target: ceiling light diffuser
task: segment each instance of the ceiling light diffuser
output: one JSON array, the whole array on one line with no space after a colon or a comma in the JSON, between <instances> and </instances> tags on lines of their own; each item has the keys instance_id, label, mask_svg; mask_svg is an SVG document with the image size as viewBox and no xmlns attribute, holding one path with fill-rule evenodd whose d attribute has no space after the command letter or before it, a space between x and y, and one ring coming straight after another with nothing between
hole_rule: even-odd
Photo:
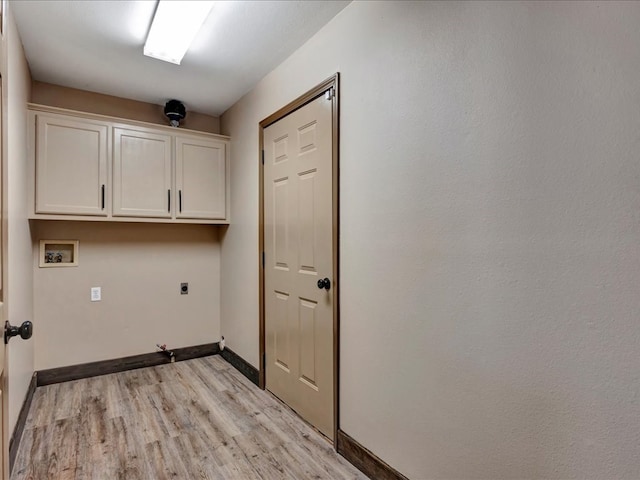
<instances>
[{"instance_id":1,"label":"ceiling light diffuser","mask_svg":"<svg viewBox=\"0 0 640 480\"><path fill-rule=\"evenodd\" d=\"M179 65L194 38L210 12L215 2L202 0L160 0L158 4L144 48L144 55Z\"/></svg>"}]
</instances>

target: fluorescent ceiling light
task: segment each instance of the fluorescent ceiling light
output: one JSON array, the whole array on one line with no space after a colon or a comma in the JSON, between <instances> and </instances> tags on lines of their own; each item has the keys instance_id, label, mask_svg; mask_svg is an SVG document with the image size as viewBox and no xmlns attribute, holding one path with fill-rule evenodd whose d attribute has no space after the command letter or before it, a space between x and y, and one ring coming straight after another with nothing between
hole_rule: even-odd
<instances>
[{"instance_id":1,"label":"fluorescent ceiling light","mask_svg":"<svg viewBox=\"0 0 640 480\"><path fill-rule=\"evenodd\" d=\"M214 1L196 0L160 0L144 47L144 55L179 65L186 52L213 6Z\"/></svg>"}]
</instances>

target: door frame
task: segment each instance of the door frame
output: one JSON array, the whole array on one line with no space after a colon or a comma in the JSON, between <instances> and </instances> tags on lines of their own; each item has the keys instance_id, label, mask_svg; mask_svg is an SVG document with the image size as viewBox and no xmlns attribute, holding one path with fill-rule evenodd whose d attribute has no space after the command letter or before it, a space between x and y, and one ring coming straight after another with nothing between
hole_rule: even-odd
<instances>
[{"instance_id":1,"label":"door frame","mask_svg":"<svg viewBox=\"0 0 640 480\"><path fill-rule=\"evenodd\" d=\"M265 327L265 270L263 262L264 248L264 167L263 163L264 147L264 129L286 116L309 103L325 93L328 89L333 89L332 104L332 198L333 222L332 231L333 253L333 277L332 285L334 293L333 314L333 326L334 396L334 448L337 448L337 435L339 424L339 328L340 299L339 266L339 118L339 73L336 73L264 119L259 123L259 147L258 154L259 176L259 244L258 250L259 290L259 387L265 390L266 380Z\"/></svg>"}]
</instances>

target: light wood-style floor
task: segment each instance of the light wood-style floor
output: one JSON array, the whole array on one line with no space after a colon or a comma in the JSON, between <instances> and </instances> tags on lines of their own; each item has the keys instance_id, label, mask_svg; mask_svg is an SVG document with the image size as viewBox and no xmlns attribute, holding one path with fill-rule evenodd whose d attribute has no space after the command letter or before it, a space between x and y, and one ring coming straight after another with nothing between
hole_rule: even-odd
<instances>
[{"instance_id":1,"label":"light wood-style floor","mask_svg":"<svg viewBox=\"0 0 640 480\"><path fill-rule=\"evenodd\" d=\"M12 474L12 480L97 479L155 480L164 479L297 479L367 479L364 475L335 452L327 441L269 393L256 387L218 355L198 359L42 387L36 390Z\"/></svg>"}]
</instances>

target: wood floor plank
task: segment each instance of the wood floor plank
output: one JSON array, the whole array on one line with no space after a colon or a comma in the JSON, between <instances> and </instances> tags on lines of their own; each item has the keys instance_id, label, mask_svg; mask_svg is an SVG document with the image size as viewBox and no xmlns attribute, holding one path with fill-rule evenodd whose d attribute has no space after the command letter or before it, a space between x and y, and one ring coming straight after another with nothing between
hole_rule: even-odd
<instances>
[{"instance_id":1,"label":"wood floor plank","mask_svg":"<svg viewBox=\"0 0 640 480\"><path fill-rule=\"evenodd\" d=\"M190 461L184 463L189 473L189 478L207 480L223 480L224 478L213 459L213 450L196 431L182 434L175 439L180 451L187 452L190 456Z\"/></svg>"},{"instance_id":2,"label":"wood floor plank","mask_svg":"<svg viewBox=\"0 0 640 480\"><path fill-rule=\"evenodd\" d=\"M109 440L109 449L104 463L107 464L106 470L115 472L115 477L120 479L140 480L144 480L145 462L144 449L136 432L129 429L127 423L123 417L117 417L108 421L107 426L107 433Z\"/></svg>"},{"instance_id":3,"label":"wood floor plank","mask_svg":"<svg viewBox=\"0 0 640 480\"><path fill-rule=\"evenodd\" d=\"M25 427L26 428L45 426L53 422L53 416L56 413L55 404L58 397L57 393L60 387L60 384L36 388L33 401L42 406L36 410L32 408L29 413Z\"/></svg>"},{"instance_id":4,"label":"wood floor plank","mask_svg":"<svg viewBox=\"0 0 640 480\"><path fill-rule=\"evenodd\" d=\"M367 479L364 475L336 453L328 441L268 392L260 390L218 355L180 362L40 387L36 390L12 474L12 480L102 480L106 479L141 480L179 479L190 480L242 480Z\"/></svg>"},{"instance_id":5,"label":"wood floor plank","mask_svg":"<svg viewBox=\"0 0 640 480\"><path fill-rule=\"evenodd\" d=\"M235 437L234 440L245 456L262 479L267 480L278 480L292 478L285 470L281 464L275 459L271 453L272 449L268 445L261 442L258 436L251 432L249 432Z\"/></svg>"},{"instance_id":6,"label":"wood floor plank","mask_svg":"<svg viewBox=\"0 0 640 480\"><path fill-rule=\"evenodd\" d=\"M146 445L147 459L149 468L148 472L149 478L166 479L176 479L189 478L189 474L182 460L175 449L174 439L170 438L165 441L157 441ZM188 457L184 459L189 461Z\"/></svg>"}]
</instances>

